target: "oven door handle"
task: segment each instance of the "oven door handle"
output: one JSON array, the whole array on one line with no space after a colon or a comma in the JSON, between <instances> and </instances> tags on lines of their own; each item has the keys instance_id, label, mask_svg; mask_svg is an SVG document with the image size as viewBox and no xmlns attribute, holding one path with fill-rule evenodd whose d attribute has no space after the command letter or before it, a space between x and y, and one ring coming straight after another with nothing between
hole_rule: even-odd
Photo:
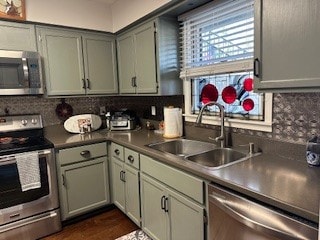
<instances>
[{"instance_id":1,"label":"oven door handle","mask_svg":"<svg viewBox=\"0 0 320 240\"><path fill-rule=\"evenodd\" d=\"M301 239L308 239L303 235L291 226L285 224L279 219L277 215L270 214L266 215L266 210L261 206L256 206L256 203L241 198L240 200L230 199L229 201L227 196L213 193L209 195L209 201L213 203L216 206L223 210L223 211L234 219L250 228L276 237L282 239L286 240Z\"/></svg>"},{"instance_id":2,"label":"oven door handle","mask_svg":"<svg viewBox=\"0 0 320 240\"><path fill-rule=\"evenodd\" d=\"M14 157L18 154L11 154L13 155L8 155L0 157L0 166L11 164L17 163L16 162L16 157ZM42 150L38 151L38 154L39 158L43 156L43 155L47 155L52 153L51 150L52 149L45 149L47 150ZM23 154L25 153L20 153Z\"/></svg>"}]
</instances>

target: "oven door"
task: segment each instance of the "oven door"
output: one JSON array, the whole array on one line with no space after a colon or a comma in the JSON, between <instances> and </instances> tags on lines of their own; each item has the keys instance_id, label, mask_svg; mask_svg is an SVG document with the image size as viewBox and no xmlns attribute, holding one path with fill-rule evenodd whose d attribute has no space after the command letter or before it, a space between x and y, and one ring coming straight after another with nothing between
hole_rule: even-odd
<instances>
[{"instance_id":1,"label":"oven door","mask_svg":"<svg viewBox=\"0 0 320 240\"><path fill-rule=\"evenodd\" d=\"M36 189L32 189L27 191L22 191L16 162L14 155L0 157L0 225L21 219L40 213L41 213L58 208L57 181L54 154L52 149L38 151L39 159L39 167L40 171L41 187Z\"/></svg>"}]
</instances>

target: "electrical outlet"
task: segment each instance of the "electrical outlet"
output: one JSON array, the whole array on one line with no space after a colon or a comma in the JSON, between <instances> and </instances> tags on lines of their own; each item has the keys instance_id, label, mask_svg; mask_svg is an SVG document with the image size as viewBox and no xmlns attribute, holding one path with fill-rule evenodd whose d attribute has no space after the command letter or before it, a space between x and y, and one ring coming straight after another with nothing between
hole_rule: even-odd
<instances>
[{"instance_id":1,"label":"electrical outlet","mask_svg":"<svg viewBox=\"0 0 320 240\"><path fill-rule=\"evenodd\" d=\"M155 106L151 106L151 114L152 116L156 116L156 107Z\"/></svg>"}]
</instances>

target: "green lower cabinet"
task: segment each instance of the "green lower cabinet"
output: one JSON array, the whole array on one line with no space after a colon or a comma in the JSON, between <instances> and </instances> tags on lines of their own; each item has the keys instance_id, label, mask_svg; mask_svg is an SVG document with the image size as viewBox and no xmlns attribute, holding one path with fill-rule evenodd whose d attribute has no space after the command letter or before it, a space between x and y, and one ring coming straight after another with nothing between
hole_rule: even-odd
<instances>
[{"instance_id":1,"label":"green lower cabinet","mask_svg":"<svg viewBox=\"0 0 320 240\"><path fill-rule=\"evenodd\" d=\"M92 159L92 160L64 166L61 167L61 182L62 184L60 193L61 193L60 199L61 197L62 220L64 220L103 206L109 203L108 171L106 162L106 157Z\"/></svg>"},{"instance_id":2,"label":"green lower cabinet","mask_svg":"<svg viewBox=\"0 0 320 240\"><path fill-rule=\"evenodd\" d=\"M112 157L111 166L112 164L112 181L113 201L116 206L125 213L126 213L129 218L140 227L140 207L139 184L139 171L129 166L122 161Z\"/></svg>"},{"instance_id":3,"label":"green lower cabinet","mask_svg":"<svg viewBox=\"0 0 320 240\"><path fill-rule=\"evenodd\" d=\"M204 221L204 213L205 211L203 206L195 203L187 198L162 184L160 182L142 174L141 177L141 195L142 217L142 228L152 239L163 240L200 240L205 238Z\"/></svg>"}]
</instances>

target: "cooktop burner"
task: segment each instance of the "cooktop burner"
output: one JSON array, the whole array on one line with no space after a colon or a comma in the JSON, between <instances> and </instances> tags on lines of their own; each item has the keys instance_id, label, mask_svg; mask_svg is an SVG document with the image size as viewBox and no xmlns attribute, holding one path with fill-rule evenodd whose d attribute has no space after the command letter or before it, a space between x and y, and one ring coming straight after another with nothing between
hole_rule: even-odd
<instances>
[{"instance_id":1,"label":"cooktop burner","mask_svg":"<svg viewBox=\"0 0 320 240\"><path fill-rule=\"evenodd\" d=\"M44 138L42 120L40 115L19 115L15 116L8 116L0 117L0 156L13 154L26 152L31 151L53 148L53 144Z\"/></svg>"},{"instance_id":2,"label":"cooktop burner","mask_svg":"<svg viewBox=\"0 0 320 240\"><path fill-rule=\"evenodd\" d=\"M0 156L7 155L15 154L20 153L31 151L48 149L49 148L53 148L53 144L46 139L44 138L36 138L38 139L33 138L35 139L30 139L27 141L22 143L16 142L8 143L4 144L0 144Z\"/></svg>"}]
</instances>

